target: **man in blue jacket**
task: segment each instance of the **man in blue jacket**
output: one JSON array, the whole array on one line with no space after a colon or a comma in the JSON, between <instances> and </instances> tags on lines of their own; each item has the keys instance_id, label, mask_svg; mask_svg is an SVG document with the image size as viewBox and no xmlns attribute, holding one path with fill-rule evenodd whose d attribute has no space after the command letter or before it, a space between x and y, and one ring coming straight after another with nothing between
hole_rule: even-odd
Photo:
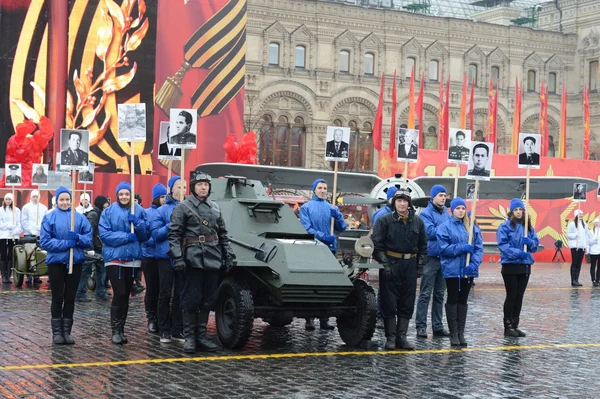
<instances>
[{"instance_id":1,"label":"man in blue jacket","mask_svg":"<svg viewBox=\"0 0 600 399\"><path fill-rule=\"evenodd\" d=\"M337 250L337 243L335 235L330 235L331 218L334 218L334 232L343 232L347 227L343 215L337 207L333 207L326 201L328 188L327 183L324 179L318 179L313 182L312 187L313 195L312 200L304 204L300 209L300 221L308 233L313 234L315 238L327 245L334 255ZM321 329L326 329L330 330L335 328L329 324L327 318L321 318L320 323ZM315 327L312 319L306 319L306 324L305 329L314 331Z\"/></svg>"},{"instance_id":2,"label":"man in blue jacket","mask_svg":"<svg viewBox=\"0 0 600 399\"><path fill-rule=\"evenodd\" d=\"M433 301L431 314L433 331L433 337L445 337L449 336L449 332L444 329L443 322L443 317L444 297L446 286L442 274L440 259L440 251L436 236L437 230L444 222L451 218L445 206L445 202L447 197L447 190L441 185L434 185L430 191L430 200L426 209L421 212L420 216L424 223L427 235L428 253L428 260L424 267L423 274L421 278L420 292L417 304L417 308L415 321L417 332L417 337L423 338L427 338L427 313L432 292L433 292Z\"/></svg>"}]
</instances>

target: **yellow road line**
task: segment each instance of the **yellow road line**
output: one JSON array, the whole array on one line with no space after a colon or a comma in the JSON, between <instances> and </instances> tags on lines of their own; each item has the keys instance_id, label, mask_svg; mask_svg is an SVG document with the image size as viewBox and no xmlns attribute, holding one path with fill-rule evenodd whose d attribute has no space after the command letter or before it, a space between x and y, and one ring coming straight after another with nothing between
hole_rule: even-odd
<instances>
[{"instance_id":1,"label":"yellow road line","mask_svg":"<svg viewBox=\"0 0 600 399\"><path fill-rule=\"evenodd\" d=\"M1 366L0 371L19 370L44 369L74 368L120 366L171 363L197 362L218 361L251 360L285 359L296 358L319 357L353 356L396 355L444 354L449 353L499 351L533 350L556 349L564 349L594 347L600 347L600 343L590 343L586 344L556 344L521 346L496 346L472 348L454 349L440 349L405 351L357 351L335 352L297 353L273 354L243 355L195 357L145 359L102 362L77 363L67 364L46 364L11 366Z\"/></svg>"},{"instance_id":2,"label":"yellow road line","mask_svg":"<svg viewBox=\"0 0 600 399\"><path fill-rule=\"evenodd\" d=\"M7 294L26 293L31 293L42 292L46 293L47 292L51 292L51 290L47 289L41 289L29 290L26 289L22 290L18 290L4 291L0 291L0 294Z\"/></svg>"}]
</instances>

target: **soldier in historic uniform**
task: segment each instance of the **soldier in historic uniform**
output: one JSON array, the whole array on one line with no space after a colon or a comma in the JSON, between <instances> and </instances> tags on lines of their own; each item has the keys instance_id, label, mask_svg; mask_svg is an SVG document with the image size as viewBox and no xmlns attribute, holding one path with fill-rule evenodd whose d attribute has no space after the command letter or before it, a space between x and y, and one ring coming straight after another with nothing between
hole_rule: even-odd
<instances>
[{"instance_id":1,"label":"soldier in historic uniform","mask_svg":"<svg viewBox=\"0 0 600 399\"><path fill-rule=\"evenodd\" d=\"M171 144L184 145L192 145L196 143L196 135L193 133L191 133L191 129L193 121L192 114L182 109L178 115L176 121L175 120L176 133L171 139Z\"/></svg>"},{"instance_id":2,"label":"soldier in historic uniform","mask_svg":"<svg viewBox=\"0 0 600 399\"><path fill-rule=\"evenodd\" d=\"M10 173L6 178L6 184L13 185L22 183L21 182L21 177L17 175L17 171L19 170L19 165L13 164L12 164L8 166L8 167L10 171L9 173Z\"/></svg>"},{"instance_id":3,"label":"soldier in historic uniform","mask_svg":"<svg viewBox=\"0 0 600 399\"><path fill-rule=\"evenodd\" d=\"M412 131L407 130L404 135L404 142L400 141L398 145L397 150L398 158L407 159L417 159L418 155L418 148Z\"/></svg>"},{"instance_id":4,"label":"soldier in historic uniform","mask_svg":"<svg viewBox=\"0 0 600 399\"><path fill-rule=\"evenodd\" d=\"M125 119L125 126L121 128L121 125L120 128L119 137L122 139L128 139L131 141L136 141L141 140L146 138L146 130L139 126L139 117L137 112L134 107L129 107L126 112Z\"/></svg>"},{"instance_id":5,"label":"soldier in historic uniform","mask_svg":"<svg viewBox=\"0 0 600 399\"><path fill-rule=\"evenodd\" d=\"M472 154L473 158L473 169L468 169L467 175L476 176L480 176L489 177L491 172L485 168L489 158L489 147L482 143L480 143L474 146Z\"/></svg>"},{"instance_id":6,"label":"soldier in historic uniform","mask_svg":"<svg viewBox=\"0 0 600 399\"><path fill-rule=\"evenodd\" d=\"M69 148L61 152L61 165L82 166L88 166L88 153L80 149L82 138L82 134L77 131L70 131L68 139Z\"/></svg>"},{"instance_id":7,"label":"soldier in historic uniform","mask_svg":"<svg viewBox=\"0 0 600 399\"><path fill-rule=\"evenodd\" d=\"M449 154L448 159L452 160L465 161L469 161L469 149L463 146L466 138L465 132L459 130L455 135L456 145L449 148Z\"/></svg>"}]
</instances>

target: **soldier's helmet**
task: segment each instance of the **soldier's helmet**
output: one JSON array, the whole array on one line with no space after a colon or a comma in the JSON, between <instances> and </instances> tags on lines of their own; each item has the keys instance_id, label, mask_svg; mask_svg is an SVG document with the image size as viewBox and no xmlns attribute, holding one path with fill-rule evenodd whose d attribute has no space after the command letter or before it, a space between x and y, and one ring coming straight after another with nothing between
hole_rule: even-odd
<instances>
[{"instance_id":1,"label":"soldier's helmet","mask_svg":"<svg viewBox=\"0 0 600 399\"><path fill-rule=\"evenodd\" d=\"M194 188L197 183L201 182L205 182L209 183L209 193L207 197L210 195L210 191L212 190L211 181L211 176L200 169L200 167L198 167L191 173L190 186L191 186L189 191L194 192Z\"/></svg>"},{"instance_id":2,"label":"soldier's helmet","mask_svg":"<svg viewBox=\"0 0 600 399\"><path fill-rule=\"evenodd\" d=\"M410 192L408 189L404 188L399 188L396 192L393 197L391 207L392 205L392 209L395 209L395 201L399 199L403 199L407 200L409 204L409 208L412 208L412 201L411 197Z\"/></svg>"}]
</instances>

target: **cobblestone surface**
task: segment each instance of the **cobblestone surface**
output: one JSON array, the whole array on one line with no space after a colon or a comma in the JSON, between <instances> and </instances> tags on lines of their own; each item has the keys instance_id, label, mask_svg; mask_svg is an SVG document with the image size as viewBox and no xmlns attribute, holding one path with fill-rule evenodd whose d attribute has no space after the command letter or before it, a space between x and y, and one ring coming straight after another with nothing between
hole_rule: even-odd
<instances>
[{"instance_id":1,"label":"cobblestone surface","mask_svg":"<svg viewBox=\"0 0 600 399\"><path fill-rule=\"evenodd\" d=\"M5 287L0 292L0 397L17 398L81 398L85 397L172 398L288 397L293 398L327 397L332 398L368 397L416 398L599 398L600 394L596 357L600 355L600 289L592 289L588 274L582 270L583 289L571 289L568 265L544 264L535 267L525 299L521 326L529 335L525 338L504 339L501 314L504 292L498 265L489 264L482 267L481 277L471 295L466 335L470 345L466 350L450 350L448 339L425 339L416 339L414 327L411 321L410 339L419 349L412 353L382 351L383 331L378 329L374 340L379 346L371 351L345 347L336 331L304 331L304 320L295 320L291 326L275 329L257 318L250 343L242 351L225 351L216 355L184 356L179 343L160 344L157 337L146 333L142 296L133 297L126 332L130 343L121 347L110 344L109 312L110 302L96 301L76 305L74 333L76 346L52 346L49 320L50 294L45 283L40 289ZM211 314L209 333L214 334L214 320Z\"/></svg>"}]
</instances>

